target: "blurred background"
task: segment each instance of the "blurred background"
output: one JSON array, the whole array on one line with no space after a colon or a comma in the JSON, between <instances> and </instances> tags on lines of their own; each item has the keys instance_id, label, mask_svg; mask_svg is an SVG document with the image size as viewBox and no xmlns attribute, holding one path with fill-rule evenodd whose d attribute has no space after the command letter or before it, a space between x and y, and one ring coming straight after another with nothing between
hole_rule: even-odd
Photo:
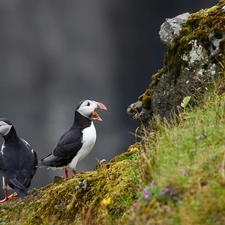
<instances>
[{"instance_id":1,"label":"blurred background","mask_svg":"<svg viewBox=\"0 0 225 225\"><path fill-rule=\"evenodd\" d=\"M195 12L203 8L211 7L219 1L213 0L191 0L187 1L173 0L169 1L129 0L118 1L110 0L39 0L35 1L25 0L0 0L0 92L1 98L0 117L7 117L14 125L19 135L29 142L36 151L40 160L51 152L61 135L72 125L75 109L81 100L92 99L104 103L109 111L98 111L103 121L95 121L98 138L92 151L77 167L77 172L92 170L97 162L95 158L109 160L128 149L129 145L136 141L133 134L139 123L126 114L126 107L136 101L139 95L143 93L148 86L152 75L163 66L163 58L166 48L160 41L158 33L161 25L167 18L171 18L185 12ZM38 170L32 182L32 187L39 188L53 181L56 175L64 176L64 172L42 169Z\"/></svg>"}]
</instances>

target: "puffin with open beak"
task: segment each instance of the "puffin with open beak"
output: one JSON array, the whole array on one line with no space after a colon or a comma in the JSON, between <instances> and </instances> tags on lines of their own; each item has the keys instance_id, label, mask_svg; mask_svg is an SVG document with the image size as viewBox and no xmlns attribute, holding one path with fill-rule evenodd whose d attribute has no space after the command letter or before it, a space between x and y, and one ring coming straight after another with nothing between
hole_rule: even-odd
<instances>
[{"instance_id":1,"label":"puffin with open beak","mask_svg":"<svg viewBox=\"0 0 225 225\"><path fill-rule=\"evenodd\" d=\"M93 120L103 121L95 110L100 109L107 110L106 106L102 103L96 101L90 100L85 100L81 101L77 108L76 108L74 117L74 121L70 129L63 134L59 140L56 146L50 154L41 160L39 167L49 167L53 169L64 169L66 178L69 178L68 168L71 168L74 174L77 175L76 168L77 163L84 159L88 155L92 149L95 143L96 139L96 131Z\"/></svg>"}]
</instances>

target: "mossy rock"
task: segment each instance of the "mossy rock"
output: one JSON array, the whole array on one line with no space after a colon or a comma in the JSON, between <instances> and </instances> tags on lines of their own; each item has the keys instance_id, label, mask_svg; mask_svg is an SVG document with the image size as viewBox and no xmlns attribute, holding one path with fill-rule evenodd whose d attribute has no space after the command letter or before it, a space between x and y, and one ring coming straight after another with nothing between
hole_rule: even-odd
<instances>
[{"instance_id":1,"label":"mossy rock","mask_svg":"<svg viewBox=\"0 0 225 225\"><path fill-rule=\"evenodd\" d=\"M151 120L156 117L168 121L179 115L181 108L181 101L187 96L192 96L190 103L191 106L201 101L201 95L213 85L215 85L219 77L224 76L225 58L225 5L225 1L220 1L218 4L208 9L202 9L198 12L192 14L182 23L182 27L178 36L175 36L173 42L167 45L167 51L164 57L164 67L154 74L148 88L138 99L141 103L138 104L139 108L134 109L135 103L131 104L133 112L135 111L139 113L139 117L130 113L130 115L143 121L143 116L146 120L151 129ZM130 111L128 106L128 108L128 114Z\"/></svg>"}]
</instances>

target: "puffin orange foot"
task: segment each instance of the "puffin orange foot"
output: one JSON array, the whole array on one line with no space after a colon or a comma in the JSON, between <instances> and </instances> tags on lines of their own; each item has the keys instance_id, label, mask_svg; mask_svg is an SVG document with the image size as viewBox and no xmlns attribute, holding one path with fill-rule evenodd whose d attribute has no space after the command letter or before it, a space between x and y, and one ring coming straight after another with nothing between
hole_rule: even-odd
<instances>
[{"instance_id":1,"label":"puffin orange foot","mask_svg":"<svg viewBox=\"0 0 225 225\"><path fill-rule=\"evenodd\" d=\"M9 197L8 194L8 190L6 189L4 190L5 198L4 199L0 201L0 203L4 203L5 202L11 198L18 196L19 195L15 193L10 195Z\"/></svg>"},{"instance_id":2,"label":"puffin orange foot","mask_svg":"<svg viewBox=\"0 0 225 225\"><path fill-rule=\"evenodd\" d=\"M0 203L3 203L7 201L9 199L7 198L2 199L4 200L0 200Z\"/></svg>"},{"instance_id":3,"label":"puffin orange foot","mask_svg":"<svg viewBox=\"0 0 225 225\"><path fill-rule=\"evenodd\" d=\"M8 195L8 199L15 197L18 197L18 194L16 193L11 194L9 197Z\"/></svg>"},{"instance_id":4,"label":"puffin orange foot","mask_svg":"<svg viewBox=\"0 0 225 225\"><path fill-rule=\"evenodd\" d=\"M65 176L68 180L69 176L68 169L65 169Z\"/></svg>"},{"instance_id":5,"label":"puffin orange foot","mask_svg":"<svg viewBox=\"0 0 225 225\"><path fill-rule=\"evenodd\" d=\"M73 174L76 175L77 174L76 170L72 170Z\"/></svg>"}]
</instances>

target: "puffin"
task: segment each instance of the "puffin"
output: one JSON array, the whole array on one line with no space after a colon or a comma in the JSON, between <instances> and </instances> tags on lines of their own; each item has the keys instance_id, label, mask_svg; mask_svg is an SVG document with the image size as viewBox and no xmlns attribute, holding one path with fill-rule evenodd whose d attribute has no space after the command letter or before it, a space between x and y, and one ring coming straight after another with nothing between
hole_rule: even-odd
<instances>
[{"instance_id":1,"label":"puffin","mask_svg":"<svg viewBox=\"0 0 225 225\"><path fill-rule=\"evenodd\" d=\"M4 141L1 148L0 157L0 171L3 176L3 188L5 197L0 203L2 203L16 195L8 195L8 189L13 189L20 198L24 198L27 194L28 188L30 187L31 181L37 170L38 160L36 152L32 148L28 143L28 142L18 136L16 131L14 127L10 121L6 118L0 118L0 133L3 137Z\"/></svg>"},{"instance_id":2,"label":"puffin","mask_svg":"<svg viewBox=\"0 0 225 225\"><path fill-rule=\"evenodd\" d=\"M103 103L92 100L84 100L79 103L76 109L74 115L74 120L71 128L62 135L59 140L52 152L40 161L39 167L46 167L54 169L64 169L66 178L70 178L69 177L68 167L72 170L73 174L76 175L77 173L76 169L77 163L84 159L88 155L92 149L96 141L96 130L94 125L93 120L102 121L102 120L96 111L98 109L108 110Z\"/></svg>"}]
</instances>

